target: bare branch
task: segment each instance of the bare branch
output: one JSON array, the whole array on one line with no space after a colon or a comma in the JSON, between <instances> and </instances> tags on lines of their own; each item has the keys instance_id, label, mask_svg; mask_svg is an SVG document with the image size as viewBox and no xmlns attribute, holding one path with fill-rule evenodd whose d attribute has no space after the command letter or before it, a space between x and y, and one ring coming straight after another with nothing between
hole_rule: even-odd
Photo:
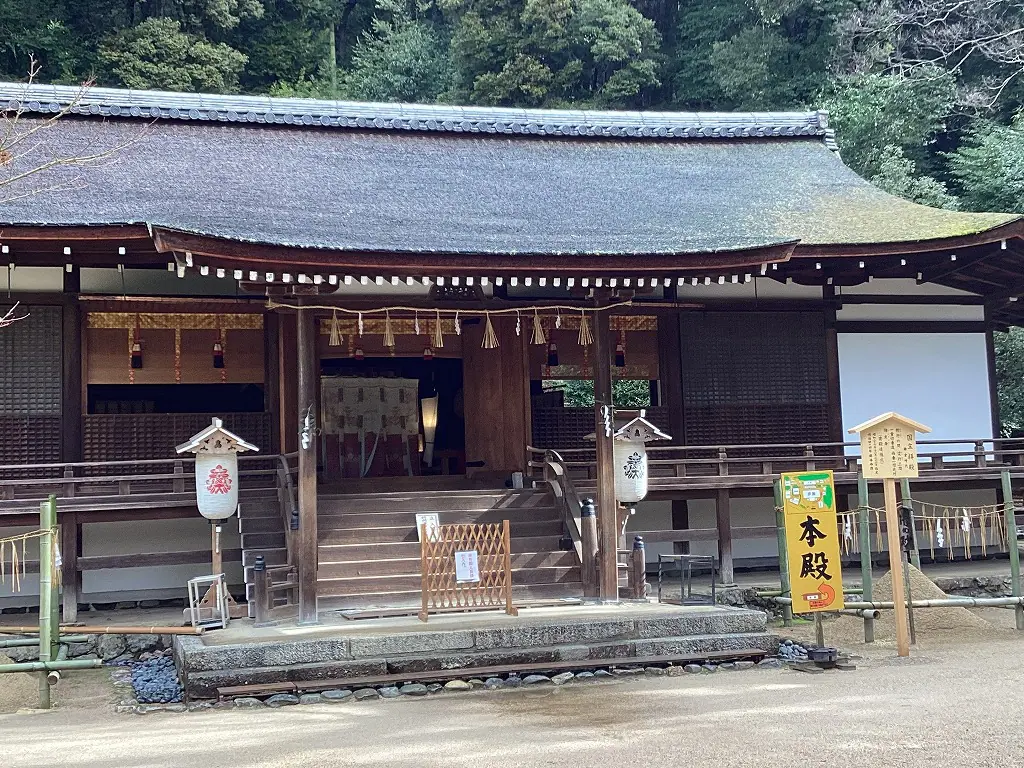
<instances>
[{"instance_id":1,"label":"bare branch","mask_svg":"<svg viewBox=\"0 0 1024 768\"><path fill-rule=\"evenodd\" d=\"M15 314L19 304L17 301L0 319L0 329L5 328L15 323L28 317L27 313L19 315Z\"/></svg>"}]
</instances>

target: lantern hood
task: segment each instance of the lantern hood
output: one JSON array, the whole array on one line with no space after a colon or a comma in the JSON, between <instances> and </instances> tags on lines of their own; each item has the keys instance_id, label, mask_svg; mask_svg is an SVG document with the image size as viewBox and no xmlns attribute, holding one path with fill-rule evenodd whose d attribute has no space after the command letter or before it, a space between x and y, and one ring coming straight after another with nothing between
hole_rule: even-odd
<instances>
[{"instance_id":1,"label":"lantern hood","mask_svg":"<svg viewBox=\"0 0 1024 768\"><path fill-rule=\"evenodd\" d=\"M645 410L631 410L623 414L628 420L623 423L618 413L616 415L616 427L612 436L614 440L636 442L640 441L647 442L655 440L670 440L671 436L661 430L651 422L645 418ZM587 440L595 440L596 436L593 431L583 438ZM628 414L637 414L630 419Z\"/></svg>"},{"instance_id":2,"label":"lantern hood","mask_svg":"<svg viewBox=\"0 0 1024 768\"><path fill-rule=\"evenodd\" d=\"M249 451L259 451L258 447L244 440L230 431L223 428L221 419L213 417L211 425L176 447L176 453L181 454L186 452L197 453L239 453Z\"/></svg>"}]
</instances>

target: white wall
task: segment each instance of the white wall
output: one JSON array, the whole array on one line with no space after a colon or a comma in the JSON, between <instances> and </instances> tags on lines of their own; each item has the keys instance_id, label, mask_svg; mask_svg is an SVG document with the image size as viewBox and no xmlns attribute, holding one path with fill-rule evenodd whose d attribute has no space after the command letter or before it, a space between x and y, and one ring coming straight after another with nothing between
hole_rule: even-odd
<instances>
[{"instance_id":1,"label":"white wall","mask_svg":"<svg viewBox=\"0 0 1024 768\"><path fill-rule=\"evenodd\" d=\"M931 439L992 438L992 416L985 335L981 333L839 333L838 341L843 424L846 429L887 411L894 411L932 427Z\"/></svg>"},{"instance_id":2,"label":"white wall","mask_svg":"<svg viewBox=\"0 0 1024 768\"><path fill-rule=\"evenodd\" d=\"M118 523L87 523L83 525L82 556L128 555L142 553L208 550L211 545L210 525L197 514L195 518L172 520L146 520ZM83 592L85 596L102 595L107 597L116 592L134 593L157 591L164 596L186 598L186 583L189 578L210 573L209 562L188 565L128 568L83 572ZM38 579L36 575L27 575L18 594L13 592L10 574L6 572L6 584L0 584L0 606L34 603L30 598L38 594ZM240 546L236 519L232 518L223 525L221 544L224 549L235 549ZM229 585L242 584L242 570L239 562L224 564ZM38 543L34 540L28 543L30 561L38 559ZM10 536L33 529L0 528L0 536Z\"/></svg>"}]
</instances>

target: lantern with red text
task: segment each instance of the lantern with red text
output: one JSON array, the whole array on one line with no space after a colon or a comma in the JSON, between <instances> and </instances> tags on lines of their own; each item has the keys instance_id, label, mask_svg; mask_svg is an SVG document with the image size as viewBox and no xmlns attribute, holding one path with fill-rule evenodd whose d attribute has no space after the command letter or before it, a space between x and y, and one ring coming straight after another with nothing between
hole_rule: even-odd
<instances>
[{"instance_id":1,"label":"lantern with red text","mask_svg":"<svg viewBox=\"0 0 1024 768\"><path fill-rule=\"evenodd\" d=\"M237 454L246 451L259 451L257 447L223 428L221 419L213 417L211 425L176 448L178 454L189 452L195 454L195 468L197 503L201 516L212 521L224 520L234 514L238 505L238 488L239 484Z\"/></svg>"}]
</instances>

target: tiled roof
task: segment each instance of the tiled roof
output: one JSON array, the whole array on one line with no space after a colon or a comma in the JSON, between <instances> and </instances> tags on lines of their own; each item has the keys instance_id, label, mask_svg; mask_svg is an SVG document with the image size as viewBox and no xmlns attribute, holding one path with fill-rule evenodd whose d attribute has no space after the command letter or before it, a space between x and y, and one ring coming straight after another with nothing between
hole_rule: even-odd
<instances>
[{"instance_id":1,"label":"tiled roof","mask_svg":"<svg viewBox=\"0 0 1024 768\"><path fill-rule=\"evenodd\" d=\"M66 116L36 135L41 145L20 163L88 154L135 140L112 157L90 167L60 166L28 181L47 191L0 204L0 225L144 224L240 241L305 248L402 253L483 254L509 262L517 254L645 255L707 253L793 243L834 246L876 243L912 243L980 234L1017 217L998 214L971 214L927 208L886 194L854 174L827 145L822 113L779 113L727 115L571 112L395 105L374 105L93 89L77 107L91 116L139 109L140 120ZM38 120L71 91L36 85L22 103L28 120ZM630 138L668 127L699 132L684 140ZM758 127L794 131L791 138L744 138L738 134ZM323 119L356 121L348 131L316 127ZM258 115L253 124L210 118L210 114ZM178 118L155 119L144 110L177 110ZM614 128L620 136L589 139L583 133ZM418 121L419 130L394 130L395 120ZM13 93L0 85L0 109ZM514 130L538 135L504 135ZM264 124L272 111L275 126Z\"/></svg>"},{"instance_id":2,"label":"tiled roof","mask_svg":"<svg viewBox=\"0 0 1024 768\"><path fill-rule=\"evenodd\" d=\"M827 112L768 112L760 113L595 111L591 110L547 110L335 101L97 88L82 89L70 86L0 83L0 107L10 110L21 108L30 113L53 114L73 103L74 113L113 117L287 125L318 127L492 134L496 133L550 136L603 136L633 138L726 138L827 136L828 132Z\"/></svg>"}]
</instances>

